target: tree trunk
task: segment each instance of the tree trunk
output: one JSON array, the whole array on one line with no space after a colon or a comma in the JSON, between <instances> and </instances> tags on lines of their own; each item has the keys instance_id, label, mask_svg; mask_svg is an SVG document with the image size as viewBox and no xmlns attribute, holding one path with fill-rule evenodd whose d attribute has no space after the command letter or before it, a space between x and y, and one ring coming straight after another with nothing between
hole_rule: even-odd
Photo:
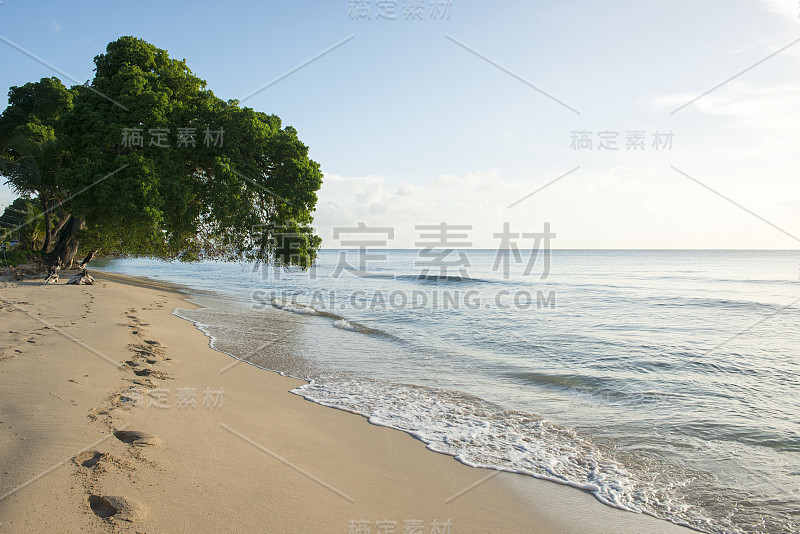
<instances>
[{"instance_id":1,"label":"tree trunk","mask_svg":"<svg viewBox=\"0 0 800 534\"><path fill-rule=\"evenodd\" d=\"M65 269L70 270L73 268L74 259L78 249L79 243L77 239L74 239L66 244L66 253L62 261Z\"/></svg>"},{"instance_id":2,"label":"tree trunk","mask_svg":"<svg viewBox=\"0 0 800 534\"><path fill-rule=\"evenodd\" d=\"M62 208L59 222L55 226L52 230L52 236L58 235L61 230L68 221L70 216L64 213ZM50 250L45 251L45 253L49 253L53 251L52 250L54 244L51 241Z\"/></svg>"},{"instance_id":3,"label":"tree trunk","mask_svg":"<svg viewBox=\"0 0 800 534\"><path fill-rule=\"evenodd\" d=\"M72 264L78 248L78 242L75 236L84 226L85 221L83 217L79 217L69 216L60 233L56 244L51 253L47 255L46 263L53 266L57 265L63 268L69 268Z\"/></svg>"},{"instance_id":4,"label":"tree trunk","mask_svg":"<svg viewBox=\"0 0 800 534\"><path fill-rule=\"evenodd\" d=\"M43 255L49 253L52 246L53 236L53 232L51 227L52 219L47 200L43 199L41 202L43 210L44 216L45 236L43 245L41 251Z\"/></svg>"}]
</instances>

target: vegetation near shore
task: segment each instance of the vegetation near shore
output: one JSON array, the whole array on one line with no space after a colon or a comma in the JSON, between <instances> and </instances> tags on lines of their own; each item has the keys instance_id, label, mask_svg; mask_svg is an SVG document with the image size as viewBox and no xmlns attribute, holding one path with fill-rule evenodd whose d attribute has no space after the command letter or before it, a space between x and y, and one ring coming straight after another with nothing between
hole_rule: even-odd
<instances>
[{"instance_id":1,"label":"vegetation near shore","mask_svg":"<svg viewBox=\"0 0 800 534\"><path fill-rule=\"evenodd\" d=\"M134 255L191 261L205 258L258 261L309 267L322 240L311 231L312 216L323 177L318 164L308 157L308 150L292 126L283 126L280 118L220 99L181 61L169 57L168 53L136 37L122 37L108 45L105 53L95 57L95 77L85 84L66 88L58 78L47 78L9 89L9 105L0 117L0 173L13 190L29 201L15 203L0 221L0 242L19 240L19 247L38 248L45 264L69 267L80 252L98 249L102 255Z\"/></svg>"}]
</instances>

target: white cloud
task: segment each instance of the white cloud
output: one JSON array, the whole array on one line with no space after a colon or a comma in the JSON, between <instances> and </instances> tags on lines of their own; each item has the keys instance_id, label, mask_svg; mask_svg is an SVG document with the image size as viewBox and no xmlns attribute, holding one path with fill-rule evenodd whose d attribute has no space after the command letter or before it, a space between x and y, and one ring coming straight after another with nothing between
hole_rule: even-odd
<instances>
[{"instance_id":1,"label":"white cloud","mask_svg":"<svg viewBox=\"0 0 800 534\"><path fill-rule=\"evenodd\" d=\"M315 225L325 248L337 248L340 244L332 239L333 227L354 227L359 221L374 227L394 227L397 237L387 245L391 248L414 248L419 238L415 225L440 223L473 225L469 236L474 248L496 248L497 240L493 234L502 230L504 221L511 223L511 232L541 232L546 221L558 235L552 245L557 248L785 248L794 244L745 212L674 172L661 161L639 166L619 165L606 169L583 168L510 209L509 205L561 173L553 169L538 178L523 181L506 178L499 170L479 171L462 175L441 175L422 184L376 176L350 177L326 174L315 217ZM698 178L745 204L754 211L770 216L777 225L792 226L795 194L776 198L775 191L752 183L732 183L724 170L697 169Z\"/></svg>"},{"instance_id":2,"label":"white cloud","mask_svg":"<svg viewBox=\"0 0 800 534\"><path fill-rule=\"evenodd\" d=\"M730 118L747 127L761 129L769 132L767 135L770 140L779 140L783 143L790 142L797 130L798 120L800 116L800 83L788 83L776 85L760 85L739 81L734 81L714 92L702 97L678 113L700 113L705 115ZM681 94L661 95L645 106L656 112L671 112L697 97L697 95Z\"/></svg>"},{"instance_id":3,"label":"white cloud","mask_svg":"<svg viewBox=\"0 0 800 534\"><path fill-rule=\"evenodd\" d=\"M761 4L765 11L792 19L796 21L800 15L800 5L798 2L791 0L756 0Z\"/></svg>"},{"instance_id":4,"label":"white cloud","mask_svg":"<svg viewBox=\"0 0 800 534\"><path fill-rule=\"evenodd\" d=\"M496 221L502 213L503 206L513 201L508 184L502 181L497 170L475 172L462 176L448 174L439 176L423 185L412 184L402 180L394 180L376 176L356 177L344 177L332 174L325 175L315 217L315 224L327 247L335 247L336 243L331 239L333 227L342 226L351 227L361 220L371 226L392 226L396 228L397 239L391 246L402 248L411 247L416 237L414 225L444 222L451 224L472 224L476 228L486 226L488 221Z\"/></svg>"},{"instance_id":5,"label":"white cloud","mask_svg":"<svg viewBox=\"0 0 800 534\"><path fill-rule=\"evenodd\" d=\"M572 244L568 241L561 246L597 246L605 239L602 228L604 224L624 225L626 221L646 217L652 209L653 193L643 181L643 176L652 179L652 175L630 167L617 167L601 172L582 172L566 178L512 208L508 206L545 183L551 178L547 176L522 182L503 178L499 170L477 171L462 175L442 175L420 185L373 176L350 178L329 174L325 176L315 217L315 224L327 247L336 248L339 244L332 240L332 228L339 226L352 227L358 222L364 222L369 226L390 226L395 228L397 238L389 246L399 248L412 248L419 237L414 225L444 222L450 224L467 224L473 227L470 238L476 248L491 248L496 246L495 232L501 231L504 222L511 223L512 231L541 231L544 222L550 222L564 230L563 236L573 236ZM586 244L579 245L576 239L583 239ZM561 173L554 171L548 174L556 176Z\"/></svg>"}]
</instances>

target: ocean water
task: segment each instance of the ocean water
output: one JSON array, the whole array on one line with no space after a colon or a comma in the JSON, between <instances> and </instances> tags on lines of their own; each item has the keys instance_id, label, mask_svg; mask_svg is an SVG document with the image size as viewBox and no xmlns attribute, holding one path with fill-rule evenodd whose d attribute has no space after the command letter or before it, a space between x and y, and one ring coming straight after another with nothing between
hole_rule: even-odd
<instances>
[{"instance_id":1,"label":"ocean water","mask_svg":"<svg viewBox=\"0 0 800 534\"><path fill-rule=\"evenodd\" d=\"M403 430L424 441L431 450L452 455L465 464L518 472L582 488L610 506L646 513L709 533L800 532L800 251L655 251L559 250L537 257L529 274L524 272L528 258L506 264L494 251L460 250L469 265L424 273L417 250L381 251L385 259L324 250L313 272L276 271L270 267L211 262L185 264L136 259L97 261L95 268L178 283L199 290L193 299L204 309L175 311L208 334L216 348L255 365L310 381L293 392L315 402L361 414L374 423ZM365 267L357 273L343 265Z\"/></svg>"}]
</instances>

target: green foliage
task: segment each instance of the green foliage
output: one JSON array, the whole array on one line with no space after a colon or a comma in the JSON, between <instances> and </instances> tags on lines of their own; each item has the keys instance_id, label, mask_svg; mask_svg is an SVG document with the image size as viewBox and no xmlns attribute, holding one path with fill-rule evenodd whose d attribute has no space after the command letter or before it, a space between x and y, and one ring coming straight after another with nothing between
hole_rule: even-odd
<instances>
[{"instance_id":1,"label":"green foliage","mask_svg":"<svg viewBox=\"0 0 800 534\"><path fill-rule=\"evenodd\" d=\"M12 204L6 207L0 218L0 243L5 243L15 240L19 242L16 248L29 251L38 249L43 242L45 233L42 211L38 204L28 199L19 197Z\"/></svg>"},{"instance_id":2,"label":"green foliage","mask_svg":"<svg viewBox=\"0 0 800 534\"><path fill-rule=\"evenodd\" d=\"M7 206L0 217L0 244L12 240L18 241L20 231L19 226L25 223L27 220L28 204L33 203L28 199L22 198L18 198L13 201L11 205Z\"/></svg>"},{"instance_id":3,"label":"green foliage","mask_svg":"<svg viewBox=\"0 0 800 534\"><path fill-rule=\"evenodd\" d=\"M57 175L61 166L62 158L61 148L56 140L51 128L47 127L38 128L30 123L16 129L13 137L6 142L7 152L0 159L0 174L7 178L7 184L19 195L37 195L49 201L63 195L63 188L60 184Z\"/></svg>"},{"instance_id":4,"label":"green foliage","mask_svg":"<svg viewBox=\"0 0 800 534\"><path fill-rule=\"evenodd\" d=\"M0 252L0 267L13 267L26 264L37 264L41 261L41 256L39 252L26 250L14 249L12 250L5 250Z\"/></svg>"},{"instance_id":5,"label":"green foliage","mask_svg":"<svg viewBox=\"0 0 800 534\"><path fill-rule=\"evenodd\" d=\"M307 267L313 262L321 240L310 230L322 176L318 164L308 158L308 150L292 127L283 127L279 118L217 98L184 62L170 58L167 52L135 37L123 37L109 44L105 53L95 57L96 75L89 86L77 86L68 90L53 77L10 90L10 105L0 119L0 145L7 147L4 156L8 162L0 171L20 194L50 194L54 203L63 200L63 212L85 218L86 228L81 234L81 244L108 254L152 256L169 259L194 260L208 258L270 261ZM144 136L144 146L125 146L123 134L137 128ZM154 146L149 130L159 128L168 130L165 146ZM194 144L177 142L179 129L195 129ZM220 144L204 143L205 130L223 132ZM61 154L56 164L48 166L44 153L51 150ZM11 139L26 138L28 146L18 142L12 147ZM41 177L30 171L34 160ZM82 193L67 200L68 194ZM53 182L56 187L42 187Z\"/></svg>"},{"instance_id":6,"label":"green foliage","mask_svg":"<svg viewBox=\"0 0 800 534\"><path fill-rule=\"evenodd\" d=\"M0 118L0 145L12 137L18 132L14 130L25 128L35 129L35 126L52 128L60 118L72 108L73 91L67 90L57 77L51 78L43 78L38 82L31 82L19 87L13 85L9 91L9 105ZM32 141L43 141L33 137Z\"/></svg>"}]
</instances>

